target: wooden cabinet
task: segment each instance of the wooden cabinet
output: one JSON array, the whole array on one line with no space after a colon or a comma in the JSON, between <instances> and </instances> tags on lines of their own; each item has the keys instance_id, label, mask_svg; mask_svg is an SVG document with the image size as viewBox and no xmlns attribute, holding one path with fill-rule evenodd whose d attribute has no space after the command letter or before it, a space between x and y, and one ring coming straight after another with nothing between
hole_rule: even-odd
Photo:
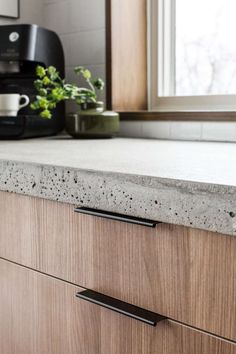
<instances>
[{"instance_id":1,"label":"wooden cabinet","mask_svg":"<svg viewBox=\"0 0 236 354\"><path fill-rule=\"evenodd\" d=\"M80 286L97 291L163 315L169 318L228 339L236 341L236 238L179 226L160 224L155 229L83 215L76 214L72 205L0 192L0 209L2 221L0 228L0 257L10 260Z\"/></svg>"},{"instance_id":2,"label":"wooden cabinet","mask_svg":"<svg viewBox=\"0 0 236 354\"><path fill-rule=\"evenodd\" d=\"M0 278L1 282L0 291L0 354L115 354L218 354L236 354L236 345L226 341L168 320L158 323L155 328L77 298L75 293L84 290L76 286L23 267L4 260L0 260Z\"/></svg>"}]
</instances>

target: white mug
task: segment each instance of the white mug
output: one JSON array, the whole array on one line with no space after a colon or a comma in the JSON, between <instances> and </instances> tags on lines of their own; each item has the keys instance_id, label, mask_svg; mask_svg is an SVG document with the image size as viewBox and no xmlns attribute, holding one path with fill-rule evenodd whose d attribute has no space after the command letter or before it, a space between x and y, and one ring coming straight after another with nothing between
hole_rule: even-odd
<instances>
[{"instance_id":1,"label":"white mug","mask_svg":"<svg viewBox=\"0 0 236 354\"><path fill-rule=\"evenodd\" d=\"M30 101L29 97L25 95L15 94L0 94L0 116L17 116L19 110L24 107L28 105ZM25 102L21 103L21 102L23 98Z\"/></svg>"}]
</instances>

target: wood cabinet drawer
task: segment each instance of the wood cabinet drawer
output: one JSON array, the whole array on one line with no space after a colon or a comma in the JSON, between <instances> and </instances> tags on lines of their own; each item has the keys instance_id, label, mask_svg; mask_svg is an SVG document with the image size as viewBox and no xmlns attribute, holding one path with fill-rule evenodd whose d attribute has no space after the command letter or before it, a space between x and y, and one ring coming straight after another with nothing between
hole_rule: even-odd
<instances>
[{"instance_id":1,"label":"wood cabinet drawer","mask_svg":"<svg viewBox=\"0 0 236 354\"><path fill-rule=\"evenodd\" d=\"M232 340L236 340L236 238L179 226L160 224L155 229L73 213L75 209L71 205L0 192L0 209L2 222L0 226L0 257L7 259L76 284L150 310L186 324Z\"/></svg>"},{"instance_id":2,"label":"wood cabinet drawer","mask_svg":"<svg viewBox=\"0 0 236 354\"><path fill-rule=\"evenodd\" d=\"M159 322L156 327L152 327L109 310L76 298L75 294L82 289L62 281L19 266L6 261L0 260L0 278L1 282L0 293L0 353L5 354L118 354L199 354L236 354L236 345L199 331L194 330L171 321Z\"/></svg>"}]
</instances>

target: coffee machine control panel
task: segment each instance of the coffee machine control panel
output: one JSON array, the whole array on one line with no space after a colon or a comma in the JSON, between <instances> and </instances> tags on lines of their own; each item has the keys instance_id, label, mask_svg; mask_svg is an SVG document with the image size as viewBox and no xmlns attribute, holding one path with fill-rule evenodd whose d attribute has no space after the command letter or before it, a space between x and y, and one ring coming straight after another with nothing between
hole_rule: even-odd
<instances>
[{"instance_id":1,"label":"coffee machine control panel","mask_svg":"<svg viewBox=\"0 0 236 354\"><path fill-rule=\"evenodd\" d=\"M0 56L0 60L17 60L20 56L20 33L15 31L13 32L3 31L6 33L1 33L1 41Z\"/></svg>"},{"instance_id":2,"label":"coffee machine control panel","mask_svg":"<svg viewBox=\"0 0 236 354\"><path fill-rule=\"evenodd\" d=\"M36 48L32 44L34 40L35 32L35 27L33 26L21 25L23 26L17 25L13 25L9 26L1 26L0 39L0 60L11 61L21 60L22 59L27 60L32 60L34 55L32 48Z\"/></svg>"}]
</instances>

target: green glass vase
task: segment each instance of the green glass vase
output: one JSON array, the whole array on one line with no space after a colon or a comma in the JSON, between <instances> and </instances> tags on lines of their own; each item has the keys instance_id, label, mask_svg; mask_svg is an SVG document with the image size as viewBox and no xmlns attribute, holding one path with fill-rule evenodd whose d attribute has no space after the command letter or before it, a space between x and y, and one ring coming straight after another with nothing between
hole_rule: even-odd
<instances>
[{"instance_id":1,"label":"green glass vase","mask_svg":"<svg viewBox=\"0 0 236 354\"><path fill-rule=\"evenodd\" d=\"M75 113L69 113L66 118L66 130L68 134L75 138L85 139L94 138L94 139L101 138L110 138L116 135L119 131L119 114L115 112L111 111L105 111L103 102L90 102L80 106L80 109Z\"/></svg>"}]
</instances>

